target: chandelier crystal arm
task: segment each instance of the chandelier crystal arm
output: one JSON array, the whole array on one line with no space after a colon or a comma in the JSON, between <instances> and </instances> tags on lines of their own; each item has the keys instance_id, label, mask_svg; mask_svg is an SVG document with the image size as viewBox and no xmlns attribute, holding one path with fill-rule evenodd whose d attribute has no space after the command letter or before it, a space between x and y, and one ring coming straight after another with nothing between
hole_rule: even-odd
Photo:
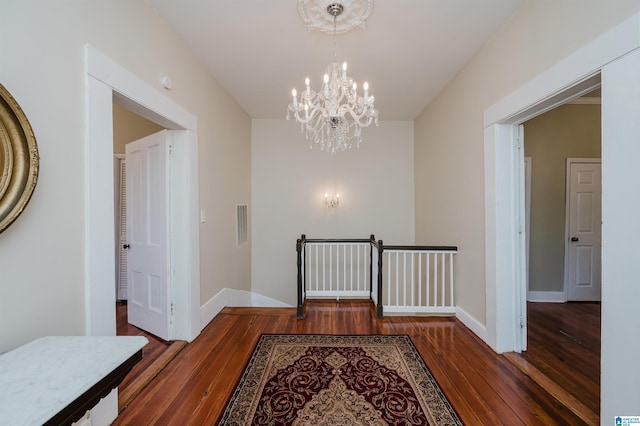
<instances>
[{"instance_id":1,"label":"chandelier crystal arm","mask_svg":"<svg viewBox=\"0 0 640 426\"><path fill-rule=\"evenodd\" d=\"M377 126L378 124L378 114L377 110L372 110L362 114L357 115L351 110L345 110L344 114L349 114L352 118L355 124L360 127L366 127L370 126L374 121Z\"/></svg>"}]
</instances>

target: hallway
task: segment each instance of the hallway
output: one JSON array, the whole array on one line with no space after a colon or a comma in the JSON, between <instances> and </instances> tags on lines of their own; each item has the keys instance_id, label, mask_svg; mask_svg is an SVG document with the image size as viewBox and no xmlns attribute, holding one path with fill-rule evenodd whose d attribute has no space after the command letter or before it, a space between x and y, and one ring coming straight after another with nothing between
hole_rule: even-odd
<instances>
[{"instance_id":1,"label":"hallway","mask_svg":"<svg viewBox=\"0 0 640 426\"><path fill-rule=\"evenodd\" d=\"M217 420L233 390L260 335L264 333L287 334L403 334L409 335L448 399L466 424L582 425L591 423L581 418L508 360L505 356L496 354L462 324L453 318L433 317L388 317L381 320L376 319L371 304L367 301L313 301L308 303L306 319L296 320L294 308L225 308L203 331L201 335L181 352L176 357L119 416L113 425L136 424L213 424ZM539 334L533 326L531 339L554 340L552 335ZM598 401L585 394L585 405L598 406ZM573 350L591 352L587 346L576 345ZM558 337L557 345L565 345L565 337ZM564 375L565 379L559 378L558 383L571 380L570 375ZM593 370L594 366L582 363L584 369Z\"/></svg>"}]
</instances>

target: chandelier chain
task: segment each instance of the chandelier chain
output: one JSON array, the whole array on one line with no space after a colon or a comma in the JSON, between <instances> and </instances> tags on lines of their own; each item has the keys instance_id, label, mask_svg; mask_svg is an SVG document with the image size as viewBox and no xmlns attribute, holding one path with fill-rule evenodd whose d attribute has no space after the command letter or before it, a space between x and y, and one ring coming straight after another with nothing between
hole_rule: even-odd
<instances>
[{"instance_id":1,"label":"chandelier chain","mask_svg":"<svg viewBox=\"0 0 640 426\"><path fill-rule=\"evenodd\" d=\"M336 44L337 20L337 15L334 14L334 24L333 43L333 62L337 62L337 56L336 51L337 51L336 47L337 43Z\"/></svg>"}]
</instances>

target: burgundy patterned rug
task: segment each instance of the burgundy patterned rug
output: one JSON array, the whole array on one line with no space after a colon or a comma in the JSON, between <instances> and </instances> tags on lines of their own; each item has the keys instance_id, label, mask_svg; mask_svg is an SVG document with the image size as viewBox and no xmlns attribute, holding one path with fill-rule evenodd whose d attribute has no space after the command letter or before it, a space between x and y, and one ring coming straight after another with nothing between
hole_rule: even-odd
<instances>
[{"instance_id":1,"label":"burgundy patterned rug","mask_svg":"<svg viewBox=\"0 0 640 426\"><path fill-rule=\"evenodd\" d=\"M437 384L408 336L262 335L238 385L221 417L220 425L458 425L462 424Z\"/></svg>"}]
</instances>

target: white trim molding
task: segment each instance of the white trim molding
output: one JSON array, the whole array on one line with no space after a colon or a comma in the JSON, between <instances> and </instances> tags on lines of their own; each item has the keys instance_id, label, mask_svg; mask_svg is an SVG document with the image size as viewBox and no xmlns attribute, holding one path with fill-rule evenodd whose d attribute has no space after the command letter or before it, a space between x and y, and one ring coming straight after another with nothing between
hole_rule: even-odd
<instances>
[{"instance_id":1,"label":"white trim molding","mask_svg":"<svg viewBox=\"0 0 640 426\"><path fill-rule=\"evenodd\" d=\"M584 105L600 105L601 103L601 98L599 97L589 97L584 96L577 98L567 102L567 104Z\"/></svg>"},{"instance_id":2,"label":"white trim molding","mask_svg":"<svg viewBox=\"0 0 640 426\"><path fill-rule=\"evenodd\" d=\"M251 307L280 307L284 308L289 307L295 307L285 303L279 300L254 292L250 292L251 296Z\"/></svg>"},{"instance_id":3,"label":"white trim molding","mask_svg":"<svg viewBox=\"0 0 640 426\"><path fill-rule=\"evenodd\" d=\"M468 328L481 339L486 342L486 336L487 330L485 326L479 321L472 316L459 306L456 306L456 318L459 320Z\"/></svg>"},{"instance_id":4,"label":"white trim molding","mask_svg":"<svg viewBox=\"0 0 640 426\"><path fill-rule=\"evenodd\" d=\"M223 308L227 306L227 293L234 290L232 290L225 288L212 297L200 307L200 326L201 330L205 328L222 310Z\"/></svg>"},{"instance_id":5,"label":"white trim molding","mask_svg":"<svg viewBox=\"0 0 640 426\"><path fill-rule=\"evenodd\" d=\"M290 308L294 307L278 300L253 292L228 288L224 288L202 305L200 312L200 319L201 329L203 329L221 312L224 307L270 307L279 308L283 307Z\"/></svg>"}]
</instances>

